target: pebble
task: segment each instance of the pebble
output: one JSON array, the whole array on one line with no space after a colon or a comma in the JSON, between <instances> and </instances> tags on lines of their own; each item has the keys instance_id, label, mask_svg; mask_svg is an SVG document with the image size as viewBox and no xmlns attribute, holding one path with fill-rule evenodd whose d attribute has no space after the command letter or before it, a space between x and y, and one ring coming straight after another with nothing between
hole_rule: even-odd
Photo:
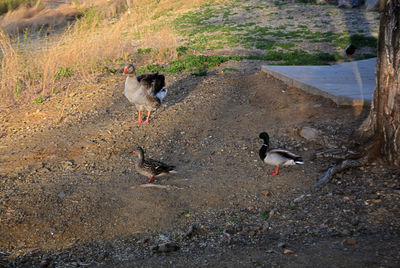
<instances>
[{"instance_id":1,"label":"pebble","mask_svg":"<svg viewBox=\"0 0 400 268\"><path fill-rule=\"evenodd\" d=\"M164 253L176 251L180 248L177 244L169 242L168 243L158 244L160 245L155 245L151 247L151 250L156 253Z\"/></svg>"},{"instance_id":2,"label":"pebble","mask_svg":"<svg viewBox=\"0 0 400 268\"><path fill-rule=\"evenodd\" d=\"M58 196L60 199L64 198L66 195L67 194L63 191L59 193Z\"/></svg>"},{"instance_id":3,"label":"pebble","mask_svg":"<svg viewBox=\"0 0 400 268\"><path fill-rule=\"evenodd\" d=\"M341 233L343 234L341 235L346 235L350 234L349 230L345 229L344 230L343 229Z\"/></svg>"},{"instance_id":4,"label":"pebble","mask_svg":"<svg viewBox=\"0 0 400 268\"><path fill-rule=\"evenodd\" d=\"M292 254L295 252L289 249L285 249L283 253L286 254Z\"/></svg>"},{"instance_id":5,"label":"pebble","mask_svg":"<svg viewBox=\"0 0 400 268\"><path fill-rule=\"evenodd\" d=\"M299 133L299 135L305 139L310 141L314 141L318 139L319 137L319 131L317 129L310 127L302 127Z\"/></svg>"},{"instance_id":6,"label":"pebble","mask_svg":"<svg viewBox=\"0 0 400 268\"><path fill-rule=\"evenodd\" d=\"M347 238L349 239L345 239L343 242L344 245L348 245L352 246L357 244L357 241L353 238Z\"/></svg>"},{"instance_id":7,"label":"pebble","mask_svg":"<svg viewBox=\"0 0 400 268\"><path fill-rule=\"evenodd\" d=\"M41 268L44 268L49 267L50 262L49 261L45 259L46 260L42 260L39 265Z\"/></svg>"},{"instance_id":8,"label":"pebble","mask_svg":"<svg viewBox=\"0 0 400 268\"><path fill-rule=\"evenodd\" d=\"M106 257L102 254L98 255L96 259L98 262L102 262L105 258Z\"/></svg>"}]
</instances>

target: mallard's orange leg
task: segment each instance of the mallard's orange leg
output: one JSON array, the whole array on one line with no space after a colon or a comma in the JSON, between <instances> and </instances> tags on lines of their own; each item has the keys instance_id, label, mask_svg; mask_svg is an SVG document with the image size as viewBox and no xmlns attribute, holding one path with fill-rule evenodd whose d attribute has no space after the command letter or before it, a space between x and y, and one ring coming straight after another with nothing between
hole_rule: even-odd
<instances>
[{"instance_id":1,"label":"mallard's orange leg","mask_svg":"<svg viewBox=\"0 0 400 268\"><path fill-rule=\"evenodd\" d=\"M138 113L138 120L134 123L137 124L141 124L142 122L142 110L139 110Z\"/></svg>"},{"instance_id":2,"label":"mallard's orange leg","mask_svg":"<svg viewBox=\"0 0 400 268\"><path fill-rule=\"evenodd\" d=\"M148 111L146 120L143 122L141 123L145 125L149 124L149 119L151 111Z\"/></svg>"},{"instance_id":3,"label":"mallard's orange leg","mask_svg":"<svg viewBox=\"0 0 400 268\"><path fill-rule=\"evenodd\" d=\"M155 178L154 177L153 175L145 184L147 184L153 182Z\"/></svg>"},{"instance_id":4,"label":"mallard's orange leg","mask_svg":"<svg viewBox=\"0 0 400 268\"><path fill-rule=\"evenodd\" d=\"M278 174L279 172L279 166L276 166L275 171L270 175L274 176Z\"/></svg>"}]
</instances>

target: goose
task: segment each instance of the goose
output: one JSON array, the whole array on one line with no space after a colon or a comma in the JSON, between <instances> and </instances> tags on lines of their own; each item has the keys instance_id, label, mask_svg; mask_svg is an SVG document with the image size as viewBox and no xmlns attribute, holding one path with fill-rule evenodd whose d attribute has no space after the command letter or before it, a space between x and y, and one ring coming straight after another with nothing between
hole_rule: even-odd
<instances>
[{"instance_id":1,"label":"goose","mask_svg":"<svg viewBox=\"0 0 400 268\"><path fill-rule=\"evenodd\" d=\"M151 111L159 107L162 101L165 97L169 89L164 88L165 84L165 76L157 73L147 74L136 76L136 68L131 64L127 64L124 68L123 74L127 75L126 79L125 84L124 94L129 101L130 102L135 105L138 112L138 119L134 124L141 124L148 125ZM147 117L145 121L142 121L142 112L144 109L147 110Z\"/></svg>"},{"instance_id":2,"label":"goose","mask_svg":"<svg viewBox=\"0 0 400 268\"><path fill-rule=\"evenodd\" d=\"M144 159L144 151L141 147L137 147L135 150L130 153L132 155L137 154L138 156L137 161L135 165L136 171L140 174L150 178L149 179L146 183L147 184L153 182L156 176L157 177L167 175L171 173L177 173L176 169L175 171L175 166L170 165L148 158L149 159Z\"/></svg>"},{"instance_id":3,"label":"goose","mask_svg":"<svg viewBox=\"0 0 400 268\"><path fill-rule=\"evenodd\" d=\"M259 151L259 155L262 161L267 164L276 166L275 170L272 173L273 176L277 175L279 171L279 166L283 166L300 164L304 164L300 156L287 150L279 148L271 149L269 147L269 136L267 132L263 132L259 134L259 138L263 140L264 142Z\"/></svg>"}]
</instances>

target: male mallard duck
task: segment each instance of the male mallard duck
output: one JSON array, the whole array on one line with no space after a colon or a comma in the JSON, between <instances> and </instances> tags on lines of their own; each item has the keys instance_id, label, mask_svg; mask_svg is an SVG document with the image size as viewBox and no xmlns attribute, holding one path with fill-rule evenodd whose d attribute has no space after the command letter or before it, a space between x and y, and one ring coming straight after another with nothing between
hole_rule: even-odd
<instances>
[{"instance_id":1,"label":"male mallard duck","mask_svg":"<svg viewBox=\"0 0 400 268\"><path fill-rule=\"evenodd\" d=\"M134 123L139 124L148 124L151 111L159 107L163 99L166 95L169 89L163 88L165 85L165 76L157 73L149 74L145 74L136 76L135 67L131 64L129 64L124 67L123 73L127 76L125 84L124 94L131 103L135 104L136 108L138 111L138 120ZM147 119L142 122L142 113L143 109L147 109Z\"/></svg>"},{"instance_id":2,"label":"male mallard duck","mask_svg":"<svg viewBox=\"0 0 400 268\"><path fill-rule=\"evenodd\" d=\"M168 165L158 161L151 159L144 159L144 152L142 148L141 147L137 147L134 151L129 154L138 154L138 158L136 163L135 166L137 172L142 175L146 176L150 178L146 183L149 183L153 181L155 177L166 175L170 173L177 173L176 169L175 171L175 166Z\"/></svg>"},{"instance_id":3,"label":"male mallard duck","mask_svg":"<svg viewBox=\"0 0 400 268\"><path fill-rule=\"evenodd\" d=\"M289 165L304 164L300 156L293 153L284 149L277 148L275 149L269 149L269 136L265 131L259 134L259 138L263 139L264 143L259 151L259 155L262 161L267 164L276 166L275 171L271 175L277 175L279 171L279 167L280 165L284 166Z\"/></svg>"}]
</instances>

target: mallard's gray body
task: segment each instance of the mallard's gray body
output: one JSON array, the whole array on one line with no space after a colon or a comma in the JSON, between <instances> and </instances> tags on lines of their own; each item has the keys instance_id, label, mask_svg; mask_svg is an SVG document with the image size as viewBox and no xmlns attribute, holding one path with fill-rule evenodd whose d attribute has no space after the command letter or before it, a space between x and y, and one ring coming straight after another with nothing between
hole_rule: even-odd
<instances>
[{"instance_id":1,"label":"mallard's gray body","mask_svg":"<svg viewBox=\"0 0 400 268\"><path fill-rule=\"evenodd\" d=\"M264 143L261 147L259 151L259 155L261 160L266 164L275 166L276 168L272 175L277 175L279 171L279 166L284 166L300 164L304 164L300 156L287 150L279 148L269 149L269 136L265 131L259 134L259 138L263 139Z\"/></svg>"}]
</instances>

